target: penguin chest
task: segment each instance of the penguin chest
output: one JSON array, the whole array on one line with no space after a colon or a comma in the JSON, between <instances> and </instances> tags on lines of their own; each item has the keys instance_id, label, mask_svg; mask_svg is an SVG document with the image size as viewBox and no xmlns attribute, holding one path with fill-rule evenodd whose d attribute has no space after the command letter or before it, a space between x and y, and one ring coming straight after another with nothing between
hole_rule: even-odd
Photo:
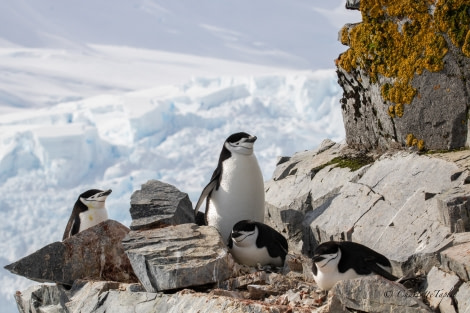
<instances>
[{"instance_id":1,"label":"penguin chest","mask_svg":"<svg viewBox=\"0 0 470 313\"><path fill-rule=\"evenodd\" d=\"M90 209L84 212L80 213L80 227L79 232L96 225L108 219L108 216L107 211L104 207L100 209Z\"/></svg>"},{"instance_id":2,"label":"penguin chest","mask_svg":"<svg viewBox=\"0 0 470 313\"><path fill-rule=\"evenodd\" d=\"M348 279L352 279L360 277L360 275L356 273L352 268L341 274L337 269L329 272L325 272L320 269L318 269L317 275L313 275L316 283L321 289L325 290L329 290L339 281Z\"/></svg>"},{"instance_id":3,"label":"penguin chest","mask_svg":"<svg viewBox=\"0 0 470 313\"><path fill-rule=\"evenodd\" d=\"M282 261L281 257L272 258L269 254L266 247L258 248L255 244L247 247L240 247L233 243L233 247L230 251L235 260L239 263L244 265L251 266L257 266L258 263L262 266L267 265L282 266Z\"/></svg>"},{"instance_id":4,"label":"penguin chest","mask_svg":"<svg viewBox=\"0 0 470 313\"><path fill-rule=\"evenodd\" d=\"M222 177L219 188L211 193L211 203L214 207L216 212L210 210L209 215L214 214L223 217L234 217L234 222L229 227L240 220L245 219L252 219L260 222L264 222L264 183L261 171L254 155L242 156L229 158L223 162L223 170Z\"/></svg>"}]
</instances>

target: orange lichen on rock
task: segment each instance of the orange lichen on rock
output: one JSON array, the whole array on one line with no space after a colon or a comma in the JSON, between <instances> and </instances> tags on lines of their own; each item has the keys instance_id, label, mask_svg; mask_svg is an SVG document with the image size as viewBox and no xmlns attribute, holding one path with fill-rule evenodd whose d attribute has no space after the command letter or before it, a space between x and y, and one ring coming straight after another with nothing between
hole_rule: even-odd
<instances>
[{"instance_id":1,"label":"orange lichen on rock","mask_svg":"<svg viewBox=\"0 0 470 313\"><path fill-rule=\"evenodd\" d=\"M360 0L363 22L351 28L342 28L341 41L351 47L339 57L338 65L349 72L353 69L358 67L367 72L372 82L377 81L379 75L392 79L392 83L386 88L382 88L382 98L396 104L410 104L416 94L416 90L410 85L415 74L420 75L424 70L435 72L442 70L444 66L443 58L449 50L443 33L447 33L455 45L461 48L465 55L470 56L470 0Z\"/></svg>"}]
</instances>

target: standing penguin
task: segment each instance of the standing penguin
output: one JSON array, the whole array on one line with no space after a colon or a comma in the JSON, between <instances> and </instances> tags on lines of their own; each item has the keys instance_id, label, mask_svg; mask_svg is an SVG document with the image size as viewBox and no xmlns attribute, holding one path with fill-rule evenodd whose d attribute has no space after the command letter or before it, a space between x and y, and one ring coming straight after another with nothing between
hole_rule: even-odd
<instances>
[{"instance_id":1,"label":"standing penguin","mask_svg":"<svg viewBox=\"0 0 470 313\"><path fill-rule=\"evenodd\" d=\"M243 132L239 132L231 135L225 141L219 158L218 165L213 174L209 183L203 190L195 208L195 215L198 220L198 210L206 198L206 209L204 219L205 224L216 227L224 240L227 240L234 224L241 220L253 220L259 222L264 222L264 207L265 201L263 176L256 158L253 151L253 147L257 137Z\"/></svg>"},{"instance_id":2,"label":"standing penguin","mask_svg":"<svg viewBox=\"0 0 470 313\"><path fill-rule=\"evenodd\" d=\"M288 243L285 237L275 230L266 224L249 220L242 220L234 225L230 236L228 242L229 251L237 262L249 266L255 266L258 264L262 266L269 265L279 267L283 266L288 250Z\"/></svg>"},{"instance_id":3,"label":"standing penguin","mask_svg":"<svg viewBox=\"0 0 470 313\"><path fill-rule=\"evenodd\" d=\"M64 233L62 241L88 228L96 225L108 219L107 211L105 205L106 198L111 194L112 190L103 191L95 189L91 189L81 194L76 201Z\"/></svg>"},{"instance_id":4,"label":"standing penguin","mask_svg":"<svg viewBox=\"0 0 470 313\"><path fill-rule=\"evenodd\" d=\"M313 259L313 275L316 282L319 287L324 290L328 290L332 288L336 282L341 280L357 278L374 274L380 275L390 280L397 280L398 278L391 274L391 263L385 256L359 243L345 241L339 242L333 241L329 241L321 244L315 249Z\"/></svg>"}]
</instances>

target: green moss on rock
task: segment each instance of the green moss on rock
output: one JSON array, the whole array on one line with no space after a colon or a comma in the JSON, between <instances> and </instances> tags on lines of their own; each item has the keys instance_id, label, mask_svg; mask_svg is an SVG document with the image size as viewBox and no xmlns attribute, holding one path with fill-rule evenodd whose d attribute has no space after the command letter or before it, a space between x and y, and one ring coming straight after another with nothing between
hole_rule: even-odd
<instances>
[{"instance_id":1,"label":"green moss on rock","mask_svg":"<svg viewBox=\"0 0 470 313\"><path fill-rule=\"evenodd\" d=\"M356 156L345 156L337 157L333 159L329 162L325 164L325 166L332 165L336 167L343 168L348 168L352 171L355 171L365 166L374 162L374 160L372 157L365 155L360 155Z\"/></svg>"}]
</instances>

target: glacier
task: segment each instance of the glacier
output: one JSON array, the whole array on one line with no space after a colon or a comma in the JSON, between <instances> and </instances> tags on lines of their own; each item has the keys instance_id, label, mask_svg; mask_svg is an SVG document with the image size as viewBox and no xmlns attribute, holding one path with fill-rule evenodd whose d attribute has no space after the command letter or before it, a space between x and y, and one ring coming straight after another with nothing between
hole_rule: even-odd
<instances>
[{"instance_id":1,"label":"glacier","mask_svg":"<svg viewBox=\"0 0 470 313\"><path fill-rule=\"evenodd\" d=\"M49 243L60 240L74 202L80 193L90 188L113 189L107 201L109 217L130 226L130 195L149 179L158 179L174 185L188 194L194 203L215 169L222 144L231 133L245 131L258 137L255 149L265 180L269 179L279 156L290 155L299 150L315 148L325 137L338 141L345 137L339 102L342 91L336 82L335 70L321 70L254 76L231 76L211 78L196 77L180 85L170 85L113 95L101 95L77 101L66 102L40 109L28 109L0 115L0 155L1 231L5 238L0 244L3 254L0 260L2 267ZM3 298L11 297L16 290L32 283L1 271L0 278Z\"/></svg>"}]
</instances>

